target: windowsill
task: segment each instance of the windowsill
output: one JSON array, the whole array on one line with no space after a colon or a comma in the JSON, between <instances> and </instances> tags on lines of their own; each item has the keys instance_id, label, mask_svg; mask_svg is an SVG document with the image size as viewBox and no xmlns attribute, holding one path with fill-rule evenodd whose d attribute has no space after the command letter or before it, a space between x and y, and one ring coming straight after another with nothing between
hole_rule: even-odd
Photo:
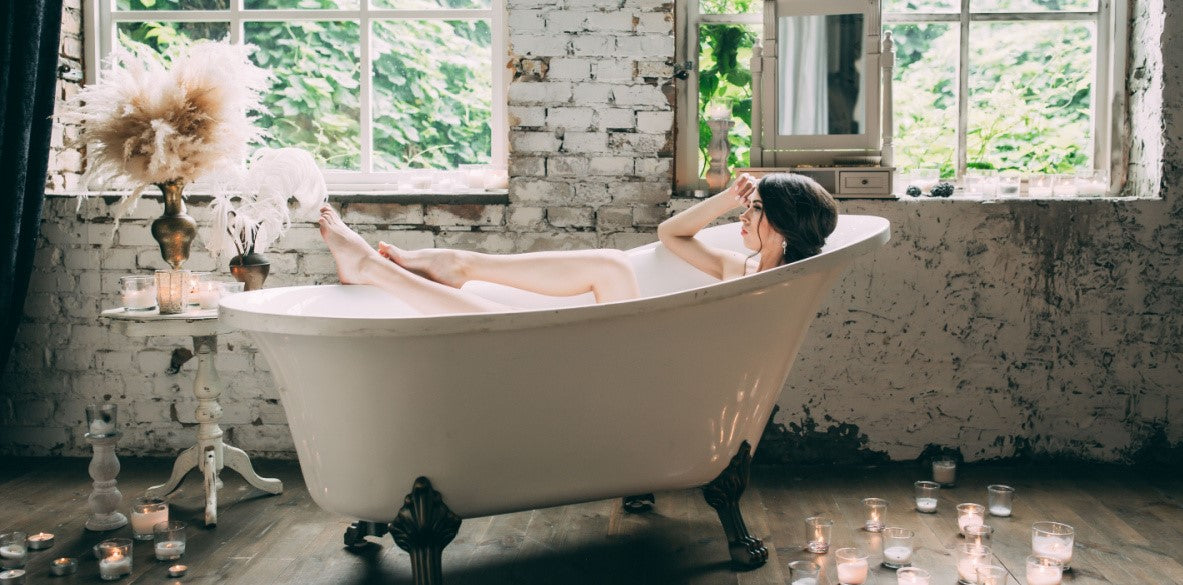
<instances>
[{"instance_id":1,"label":"windowsill","mask_svg":"<svg viewBox=\"0 0 1183 585\"><path fill-rule=\"evenodd\" d=\"M1051 203L1096 202L1156 201L1162 201L1162 197L1146 196L1121 196L1117 195L1099 196L1047 196L1035 197L1023 195L991 196L959 194L955 194L947 198L928 196L911 197L906 195L898 196L894 200L923 202L930 201L960 201L978 203L1007 203L1018 202Z\"/></svg>"},{"instance_id":2,"label":"windowsill","mask_svg":"<svg viewBox=\"0 0 1183 585\"><path fill-rule=\"evenodd\" d=\"M356 191L329 191L329 201L341 203L377 203L410 205L417 204L456 205L504 205L509 203L508 191L504 189L442 193L419 190L411 192L387 191L360 192ZM90 197L101 197L110 204L131 193L127 191L47 191L45 195L53 197L76 197L80 195L86 195ZM193 203L204 203L213 200L208 192L197 191L185 194L185 201ZM141 197L151 199L160 199L162 195L153 188L145 191Z\"/></svg>"}]
</instances>

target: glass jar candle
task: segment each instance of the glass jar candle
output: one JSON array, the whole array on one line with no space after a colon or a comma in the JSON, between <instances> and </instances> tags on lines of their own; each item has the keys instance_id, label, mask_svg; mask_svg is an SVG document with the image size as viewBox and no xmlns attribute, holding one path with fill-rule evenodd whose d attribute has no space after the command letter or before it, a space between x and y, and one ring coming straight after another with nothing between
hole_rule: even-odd
<instances>
[{"instance_id":1,"label":"glass jar candle","mask_svg":"<svg viewBox=\"0 0 1183 585\"><path fill-rule=\"evenodd\" d=\"M968 525L962 531L963 535L967 542L989 547L992 546L992 538L993 528L985 524L980 524L976 525Z\"/></svg>"},{"instance_id":2,"label":"glass jar candle","mask_svg":"<svg viewBox=\"0 0 1183 585\"><path fill-rule=\"evenodd\" d=\"M1076 189L1078 196L1083 196L1098 197L1107 195L1109 188L1109 172L1106 170L1088 170L1078 171L1075 176Z\"/></svg>"},{"instance_id":3,"label":"glass jar candle","mask_svg":"<svg viewBox=\"0 0 1183 585\"><path fill-rule=\"evenodd\" d=\"M130 521L133 531L133 535L136 540L152 540L154 536L154 529L157 524L168 521L168 505L163 499L142 497L132 505Z\"/></svg>"},{"instance_id":4,"label":"glass jar candle","mask_svg":"<svg viewBox=\"0 0 1183 585\"><path fill-rule=\"evenodd\" d=\"M1000 517L1007 517L1011 516L1013 507L1013 496L1015 491L1013 487L1005 485L996 484L987 487L988 495L988 510L990 515Z\"/></svg>"},{"instance_id":5,"label":"glass jar candle","mask_svg":"<svg viewBox=\"0 0 1183 585\"><path fill-rule=\"evenodd\" d=\"M898 585L932 585L932 580L931 573L924 569L913 567L900 568L896 573L897 581Z\"/></svg>"},{"instance_id":6,"label":"glass jar candle","mask_svg":"<svg viewBox=\"0 0 1183 585\"><path fill-rule=\"evenodd\" d=\"M199 301L198 295L204 284L211 281L212 275L210 272L191 271L188 276L188 289L185 296L187 306L199 306Z\"/></svg>"},{"instance_id":7,"label":"glass jar candle","mask_svg":"<svg viewBox=\"0 0 1183 585\"><path fill-rule=\"evenodd\" d=\"M154 549L157 560L168 561L179 559L185 553L186 542L185 523L178 520L174 520L159 523L154 526Z\"/></svg>"},{"instance_id":8,"label":"glass jar candle","mask_svg":"<svg viewBox=\"0 0 1183 585\"><path fill-rule=\"evenodd\" d=\"M818 585L820 569L819 565L813 562L803 560L790 562L788 566L790 573L789 585Z\"/></svg>"},{"instance_id":9,"label":"glass jar candle","mask_svg":"<svg viewBox=\"0 0 1183 585\"><path fill-rule=\"evenodd\" d=\"M869 572L868 555L864 552L855 548L843 548L835 550L835 558L837 578L840 585L862 585L867 582Z\"/></svg>"},{"instance_id":10,"label":"glass jar candle","mask_svg":"<svg viewBox=\"0 0 1183 585\"><path fill-rule=\"evenodd\" d=\"M944 456L933 461L932 466L933 481L939 484L943 487L955 487L956 479L957 464L955 460Z\"/></svg>"},{"instance_id":11,"label":"glass jar candle","mask_svg":"<svg viewBox=\"0 0 1183 585\"><path fill-rule=\"evenodd\" d=\"M932 481L918 481L914 483L915 499L915 506L917 511L923 513L935 513L937 509L940 484Z\"/></svg>"},{"instance_id":12,"label":"glass jar candle","mask_svg":"<svg viewBox=\"0 0 1183 585\"><path fill-rule=\"evenodd\" d=\"M1053 176L1052 180L1053 194L1057 197L1073 197L1077 195L1077 189L1076 178L1074 174L1059 174Z\"/></svg>"},{"instance_id":13,"label":"glass jar candle","mask_svg":"<svg viewBox=\"0 0 1183 585\"><path fill-rule=\"evenodd\" d=\"M827 517L819 516L805 518L806 528L807 540L806 551L817 554L825 554L829 549L830 537L833 525L833 521Z\"/></svg>"},{"instance_id":14,"label":"glass jar candle","mask_svg":"<svg viewBox=\"0 0 1183 585\"><path fill-rule=\"evenodd\" d=\"M93 438L101 438L117 435L117 404L105 403L103 404L90 404L85 407L88 431L86 435Z\"/></svg>"},{"instance_id":15,"label":"glass jar candle","mask_svg":"<svg viewBox=\"0 0 1183 585\"><path fill-rule=\"evenodd\" d=\"M101 579L106 581L117 580L129 575L132 571L133 549L132 540L124 538L118 538L103 542L98 545L100 553L99 570Z\"/></svg>"},{"instance_id":16,"label":"glass jar candle","mask_svg":"<svg viewBox=\"0 0 1183 585\"><path fill-rule=\"evenodd\" d=\"M871 532L882 532L886 524L886 511L887 501L879 498L866 498L862 501L866 512L866 519L864 523L864 530Z\"/></svg>"},{"instance_id":17,"label":"glass jar candle","mask_svg":"<svg viewBox=\"0 0 1183 585\"><path fill-rule=\"evenodd\" d=\"M1043 198L1054 196L1053 175L1043 174L1028 175L1027 181L1028 183L1028 192L1029 196Z\"/></svg>"},{"instance_id":18,"label":"glass jar candle","mask_svg":"<svg viewBox=\"0 0 1183 585\"><path fill-rule=\"evenodd\" d=\"M1073 553L1074 541L1074 530L1072 526L1058 522L1043 521L1032 524L1032 550L1034 555L1057 560L1061 563L1063 570L1069 570Z\"/></svg>"},{"instance_id":19,"label":"glass jar candle","mask_svg":"<svg viewBox=\"0 0 1183 585\"><path fill-rule=\"evenodd\" d=\"M157 303L160 314L178 314L184 311L188 302L188 295L190 288L190 270L157 270L155 273L157 293Z\"/></svg>"},{"instance_id":20,"label":"glass jar candle","mask_svg":"<svg viewBox=\"0 0 1183 585\"><path fill-rule=\"evenodd\" d=\"M154 276L133 275L120 277L121 303L126 311L148 311L157 308L156 280Z\"/></svg>"},{"instance_id":21,"label":"glass jar candle","mask_svg":"<svg viewBox=\"0 0 1183 585\"><path fill-rule=\"evenodd\" d=\"M1026 577L1028 585L1061 585L1063 574L1063 565L1056 559L1035 555L1026 557Z\"/></svg>"},{"instance_id":22,"label":"glass jar candle","mask_svg":"<svg viewBox=\"0 0 1183 585\"><path fill-rule=\"evenodd\" d=\"M12 569L0 571L0 585L24 585L25 581L26 571L22 569Z\"/></svg>"},{"instance_id":23,"label":"glass jar candle","mask_svg":"<svg viewBox=\"0 0 1183 585\"><path fill-rule=\"evenodd\" d=\"M883 566L894 569L910 566L912 556L914 552L914 540L915 532L909 529L898 527L888 527L883 530Z\"/></svg>"},{"instance_id":24,"label":"glass jar candle","mask_svg":"<svg viewBox=\"0 0 1183 585\"><path fill-rule=\"evenodd\" d=\"M1007 568L997 565L986 565L978 567L977 572L977 578L975 582L976 585L1007 585L1008 573Z\"/></svg>"},{"instance_id":25,"label":"glass jar candle","mask_svg":"<svg viewBox=\"0 0 1183 585\"><path fill-rule=\"evenodd\" d=\"M1008 197L1015 197L1020 196L1022 176L1012 171L1000 174L997 178L997 191L999 196Z\"/></svg>"},{"instance_id":26,"label":"glass jar candle","mask_svg":"<svg viewBox=\"0 0 1183 585\"><path fill-rule=\"evenodd\" d=\"M967 526L978 526L984 524L985 511L985 507L979 504L973 503L962 503L957 506L958 518L958 529L964 537Z\"/></svg>"},{"instance_id":27,"label":"glass jar candle","mask_svg":"<svg viewBox=\"0 0 1183 585\"><path fill-rule=\"evenodd\" d=\"M978 567L989 566L990 548L970 543L958 543L955 548L957 575L959 585L974 585L977 578Z\"/></svg>"},{"instance_id":28,"label":"glass jar candle","mask_svg":"<svg viewBox=\"0 0 1183 585\"><path fill-rule=\"evenodd\" d=\"M993 197L997 195L998 191L998 184L995 170L983 169L970 169L966 171L964 182L965 190L968 195L987 197Z\"/></svg>"},{"instance_id":29,"label":"glass jar candle","mask_svg":"<svg viewBox=\"0 0 1183 585\"><path fill-rule=\"evenodd\" d=\"M25 566L27 559L26 533L17 531L0 534L0 569L20 569Z\"/></svg>"}]
</instances>

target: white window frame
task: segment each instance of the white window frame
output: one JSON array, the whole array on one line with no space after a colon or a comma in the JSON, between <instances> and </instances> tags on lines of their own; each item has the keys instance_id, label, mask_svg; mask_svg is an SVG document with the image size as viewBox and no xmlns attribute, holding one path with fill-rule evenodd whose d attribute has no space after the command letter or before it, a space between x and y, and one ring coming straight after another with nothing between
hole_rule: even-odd
<instances>
[{"instance_id":1,"label":"white window frame","mask_svg":"<svg viewBox=\"0 0 1183 585\"><path fill-rule=\"evenodd\" d=\"M89 0L85 12L87 16L84 26L85 46L85 83L97 82L103 61L115 45L117 25L123 22L228 22L229 40L234 43L242 42L245 22L307 21L324 20L360 22L359 64L361 68L360 84L360 171L328 169L323 173L331 191L392 191L405 182L409 171L373 172L372 86L370 73L373 62L371 47L372 23L377 20L418 19L469 20L489 19L492 34L491 61L493 85L491 126L492 136L491 169L506 170L508 161L507 126L506 118L508 74L504 64L507 51L507 36L504 0L492 0L490 9L380 9L370 7L370 0L359 0L360 8L317 10L297 9L267 10L245 9L243 0L229 0L229 8L221 10L186 10L120 11L115 9L116 0Z\"/></svg>"},{"instance_id":2,"label":"white window frame","mask_svg":"<svg viewBox=\"0 0 1183 585\"><path fill-rule=\"evenodd\" d=\"M882 13L882 25L938 22L957 23L960 27L960 52L957 70L958 91L957 95L958 121L955 167L958 181L964 176L967 165L966 152L968 125L968 68L969 54L968 31L972 22L1018 22L1063 21L1094 22L1096 34L1093 102L1093 168L1110 170L1110 194L1117 194L1124 184L1128 170L1128 127L1126 119L1126 69L1129 17L1127 3L1120 0L1098 0L1096 11L1073 11L1007 13L1001 12L970 12L970 0L959 0L960 11L930 12ZM699 0L685 0L676 3L676 21L683 24L678 31L675 60L688 72L677 98L679 130L678 134L675 178L679 190L705 189L705 181L698 178L699 161L698 140L698 62L699 26L706 24L763 25L762 11L743 14L700 14Z\"/></svg>"}]
</instances>

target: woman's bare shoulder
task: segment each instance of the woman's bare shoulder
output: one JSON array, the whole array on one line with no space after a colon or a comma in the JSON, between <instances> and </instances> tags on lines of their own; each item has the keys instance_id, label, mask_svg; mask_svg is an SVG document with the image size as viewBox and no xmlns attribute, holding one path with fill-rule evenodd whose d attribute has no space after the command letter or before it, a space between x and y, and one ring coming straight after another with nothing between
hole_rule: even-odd
<instances>
[{"instance_id":1,"label":"woman's bare shoulder","mask_svg":"<svg viewBox=\"0 0 1183 585\"><path fill-rule=\"evenodd\" d=\"M722 280L726 281L746 275L749 271L749 257L738 252L732 251L722 251L723 271L723 276Z\"/></svg>"}]
</instances>

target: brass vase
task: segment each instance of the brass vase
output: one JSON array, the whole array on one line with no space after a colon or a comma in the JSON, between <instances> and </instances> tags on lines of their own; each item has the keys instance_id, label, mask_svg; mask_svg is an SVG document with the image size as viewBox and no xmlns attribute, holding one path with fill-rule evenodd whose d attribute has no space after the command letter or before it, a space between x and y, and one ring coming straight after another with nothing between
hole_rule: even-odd
<instances>
[{"instance_id":1,"label":"brass vase","mask_svg":"<svg viewBox=\"0 0 1183 585\"><path fill-rule=\"evenodd\" d=\"M163 194L165 210L162 216L153 221L150 232L159 245L163 259L175 270L179 270L185 261L189 258L191 245L196 235L197 227L196 221L186 213L186 208L182 196L184 181L176 180L157 184Z\"/></svg>"},{"instance_id":2,"label":"brass vase","mask_svg":"<svg viewBox=\"0 0 1183 585\"><path fill-rule=\"evenodd\" d=\"M253 251L253 249L244 254L233 257L230 261L230 270L233 277L237 280L244 283L244 290L249 291L261 289L269 273L270 264L264 256Z\"/></svg>"}]
</instances>

